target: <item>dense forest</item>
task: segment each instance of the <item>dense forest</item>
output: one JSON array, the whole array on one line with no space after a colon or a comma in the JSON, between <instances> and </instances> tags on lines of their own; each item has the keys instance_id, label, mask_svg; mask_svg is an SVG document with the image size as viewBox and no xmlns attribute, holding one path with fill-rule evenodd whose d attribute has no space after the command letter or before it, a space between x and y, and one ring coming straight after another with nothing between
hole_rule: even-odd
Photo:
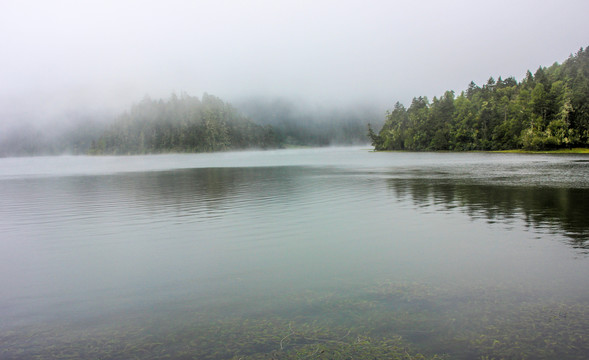
<instances>
[{"instance_id":1,"label":"dense forest","mask_svg":"<svg viewBox=\"0 0 589 360\"><path fill-rule=\"evenodd\" d=\"M120 116L102 136L92 143L89 152L93 154L133 154L171 152L204 152L250 148L275 148L281 145L270 126L262 126L254 123L228 104L216 97L205 93L201 99L185 94L178 96L174 94L167 100L153 100L147 97Z\"/></svg>"},{"instance_id":2,"label":"dense forest","mask_svg":"<svg viewBox=\"0 0 589 360\"><path fill-rule=\"evenodd\" d=\"M516 149L539 150L589 146L589 49L581 49L561 64L555 63L549 67L539 67L533 75L529 70L524 79L519 83L512 77L495 80L492 76L481 88L473 82L457 97L453 91L446 91L440 98L434 97L431 102L425 97L421 96L413 99L408 109L397 101L392 111L387 112L386 121L377 135L369 124L369 135L376 150L405 150L422 151L445 150L459 151L470 150L495 150Z\"/></svg>"}]
</instances>

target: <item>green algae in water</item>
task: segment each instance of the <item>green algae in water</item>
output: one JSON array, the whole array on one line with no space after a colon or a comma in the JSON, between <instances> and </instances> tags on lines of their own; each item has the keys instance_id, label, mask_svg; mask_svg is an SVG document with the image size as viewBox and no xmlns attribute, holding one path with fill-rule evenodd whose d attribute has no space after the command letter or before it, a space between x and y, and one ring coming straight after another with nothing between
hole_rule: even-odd
<instances>
[{"instance_id":1,"label":"green algae in water","mask_svg":"<svg viewBox=\"0 0 589 360\"><path fill-rule=\"evenodd\" d=\"M21 342L23 337L33 338L43 334L35 333L17 335L22 339L15 339L16 334L2 336L6 349L1 353L4 359L22 359L26 358L45 359L163 359L167 358L178 359L345 359L353 358L422 359L439 359L439 356L425 356L416 352L400 337L385 339L375 339L355 333L352 329L333 327L327 327L317 323L296 323L292 321L287 323L285 319L254 319L232 318L173 329L154 335L144 328L138 330L120 329L109 333L91 332L52 339L51 343L34 342Z\"/></svg>"},{"instance_id":2,"label":"green algae in water","mask_svg":"<svg viewBox=\"0 0 589 360\"><path fill-rule=\"evenodd\" d=\"M309 291L299 294L285 294L283 299L272 299L278 306L267 306L265 312L260 309L236 310L231 303L199 309L190 307L162 310L133 319L127 318L125 324L107 321L101 325L69 324L58 327L47 325L0 333L1 359L295 359L500 359L523 358L548 359L584 359L589 350L589 308L587 299L563 301L556 297L539 296L537 290L496 288L454 289L426 284L385 282L351 293Z\"/></svg>"}]
</instances>

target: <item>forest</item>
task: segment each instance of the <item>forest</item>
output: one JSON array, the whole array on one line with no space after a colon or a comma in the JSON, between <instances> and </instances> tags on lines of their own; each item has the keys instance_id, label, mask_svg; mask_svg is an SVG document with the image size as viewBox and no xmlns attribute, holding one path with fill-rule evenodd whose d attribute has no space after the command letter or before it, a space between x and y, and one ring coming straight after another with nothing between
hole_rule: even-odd
<instances>
[{"instance_id":1,"label":"forest","mask_svg":"<svg viewBox=\"0 0 589 360\"><path fill-rule=\"evenodd\" d=\"M376 150L438 151L501 150L517 149L532 150L547 150L578 147L589 147L589 49L581 49L561 64L555 63L549 67L539 67L533 75L529 69L523 81L518 82L512 77L495 79L491 76L485 85L479 86L472 82L457 97L453 91L447 91L440 97L434 97L431 102L424 96L414 97L408 109L397 101L392 111L387 111L385 123L377 134L368 124L368 134Z\"/></svg>"},{"instance_id":2,"label":"forest","mask_svg":"<svg viewBox=\"0 0 589 360\"><path fill-rule=\"evenodd\" d=\"M408 109L398 101L384 118L376 107L355 105L335 107L315 107L281 98L261 98L238 101L235 106L206 93L200 98L183 93L179 95L173 94L166 100L145 98L120 115L71 113L49 128L41 128L25 121L0 133L0 157L69 154L138 154L172 152L205 152L254 148L263 149L290 146L313 146L365 144L369 139L376 150L442 151L503 150L553 150L566 148L589 147L589 49L583 47L561 64L538 68L533 74L530 70L519 83L514 77L490 79L481 87L473 82L457 96L453 90L431 100L424 96L414 97ZM368 140L365 130L368 121Z\"/></svg>"},{"instance_id":3,"label":"forest","mask_svg":"<svg viewBox=\"0 0 589 360\"><path fill-rule=\"evenodd\" d=\"M279 148L281 144L270 126L262 126L254 123L231 106L217 97L205 93L201 99L185 94L178 96L174 94L167 100L154 100L147 97L117 118L111 126L97 140L93 141L89 150L89 154L134 154L172 152L207 152L233 149L258 148Z\"/></svg>"},{"instance_id":4,"label":"forest","mask_svg":"<svg viewBox=\"0 0 589 360\"><path fill-rule=\"evenodd\" d=\"M367 121L379 125L383 124L382 112L369 105L353 105L319 107L283 98L249 98L230 104L215 96L206 93L200 98L183 93L179 95L173 94L167 99L153 99L147 96L124 112L119 114L104 112L76 112L64 114L48 125L38 126L24 118L19 126L13 126L0 132L0 157L72 154L77 155L83 154L108 155L160 153L167 152L205 152L229 150L279 148L293 146L317 146L363 144L368 142L365 130Z\"/></svg>"}]
</instances>

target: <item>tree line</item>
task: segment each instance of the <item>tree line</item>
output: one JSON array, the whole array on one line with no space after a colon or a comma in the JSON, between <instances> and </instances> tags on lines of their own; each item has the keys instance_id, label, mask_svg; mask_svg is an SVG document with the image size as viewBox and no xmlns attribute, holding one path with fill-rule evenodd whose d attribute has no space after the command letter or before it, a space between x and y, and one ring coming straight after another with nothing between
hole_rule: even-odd
<instances>
[{"instance_id":1,"label":"tree line","mask_svg":"<svg viewBox=\"0 0 589 360\"><path fill-rule=\"evenodd\" d=\"M265 99L259 98L245 99L233 105L206 93L200 98L183 93L179 95L172 94L168 99L153 99L147 96L124 113L117 115L107 112L75 112L62 114L57 118L44 124L35 124L34 120L21 119L18 124L0 130L0 157L72 154L76 155L89 154L140 154L170 152L205 152L254 148L260 149L293 146L317 146L359 144L366 144L365 125L368 121L378 125L383 123L380 111L369 105L350 105L346 107L316 107L285 99Z\"/></svg>"},{"instance_id":2,"label":"tree line","mask_svg":"<svg viewBox=\"0 0 589 360\"><path fill-rule=\"evenodd\" d=\"M167 100L154 100L147 97L117 118L111 126L96 140L92 142L89 153L94 154L135 154L169 152L206 152L250 148L274 148L282 146L271 126L264 126L256 124L241 114L234 108L217 97L205 93L201 99L185 94L178 96L174 94Z\"/></svg>"},{"instance_id":3,"label":"tree line","mask_svg":"<svg viewBox=\"0 0 589 360\"><path fill-rule=\"evenodd\" d=\"M376 150L401 150L424 151L449 150L453 151L518 149L539 150L578 147L589 147L589 49L581 49L561 64L555 63L549 67L539 67L533 75L529 70L521 83L512 77L496 80L492 77L481 87L472 82L458 97L453 91L446 91L440 98L434 97L431 102L424 96L414 97L408 109L397 101L392 111L387 112L385 123L377 135L369 124L369 136Z\"/></svg>"}]
</instances>

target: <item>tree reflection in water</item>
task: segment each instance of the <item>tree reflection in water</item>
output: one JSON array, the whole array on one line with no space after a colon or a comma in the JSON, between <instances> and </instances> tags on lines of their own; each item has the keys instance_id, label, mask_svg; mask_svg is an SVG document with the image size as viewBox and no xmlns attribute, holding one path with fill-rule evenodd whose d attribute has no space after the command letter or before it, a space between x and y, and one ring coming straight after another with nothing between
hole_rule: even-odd
<instances>
[{"instance_id":1,"label":"tree reflection in water","mask_svg":"<svg viewBox=\"0 0 589 360\"><path fill-rule=\"evenodd\" d=\"M578 249L582 249L584 253L589 253L589 223L586 216L589 212L589 189L525 186L491 185L476 183L466 183L454 182L443 179L430 179L417 178L413 179L389 179L388 184L397 198L409 199L418 207L432 207L443 210L459 209L473 218L482 218L492 222L508 222L512 219L521 218L530 227L564 235L568 238L568 245Z\"/></svg>"}]
</instances>

